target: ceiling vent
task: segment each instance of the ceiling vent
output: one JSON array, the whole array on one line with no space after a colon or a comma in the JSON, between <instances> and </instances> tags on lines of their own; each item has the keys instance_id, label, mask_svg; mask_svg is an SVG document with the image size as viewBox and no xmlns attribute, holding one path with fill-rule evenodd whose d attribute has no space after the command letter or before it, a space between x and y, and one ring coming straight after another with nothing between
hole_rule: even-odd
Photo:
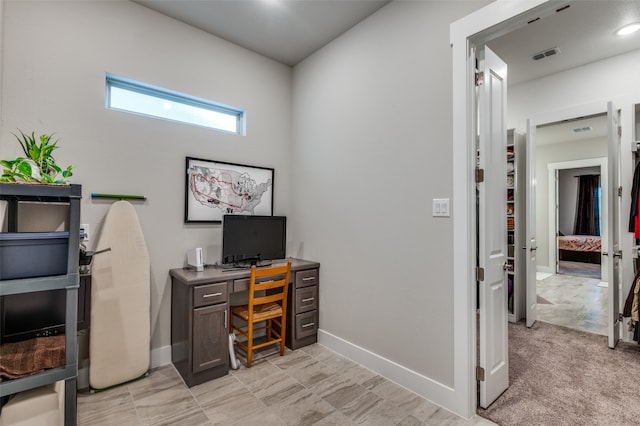
<instances>
[{"instance_id":1,"label":"ceiling vent","mask_svg":"<svg viewBox=\"0 0 640 426\"><path fill-rule=\"evenodd\" d=\"M533 55L532 59L536 61L561 53L560 52L559 48L555 47L546 50Z\"/></svg>"},{"instance_id":2,"label":"ceiling vent","mask_svg":"<svg viewBox=\"0 0 640 426\"><path fill-rule=\"evenodd\" d=\"M593 130L591 126L587 126L585 127L575 128L574 127L573 132L577 134L577 133L588 132Z\"/></svg>"}]
</instances>

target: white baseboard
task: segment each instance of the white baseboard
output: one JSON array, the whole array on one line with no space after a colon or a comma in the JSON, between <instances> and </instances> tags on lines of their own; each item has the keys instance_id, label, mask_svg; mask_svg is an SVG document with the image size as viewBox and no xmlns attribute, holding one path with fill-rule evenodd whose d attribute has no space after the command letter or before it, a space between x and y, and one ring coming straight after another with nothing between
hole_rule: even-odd
<instances>
[{"instance_id":1,"label":"white baseboard","mask_svg":"<svg viewBox=\"0 0 640 426\"><path fill-rule=\"evenodd\" d=\"M155 368L166 365L171 363L171 345L160 347L161 348L152 349L150 355L150 368Z\"/></svg>"},{"instance_id":2,"label":"white baseboard","mask_svg":"<svg viewBox=\"0 0 640 426\"><path fill-rule=\"evenodd\" d=\"M455 394L454 389L407 368L397 363L347 341L324 330L318 329L318 342L335 352L369 369L406 388L428 400L450 411L455 413L456 399L460 396Z\"/></svg>"},{"instance_id":3,"label":"white baseboard","mask_svg":"<svg viewBox=\"0 0 640 426\"><path fill-rule=\"evenodd\" d=\"M536 272L542 272L546 273L555 274L556 272L554 267L546 266L537 266L536 270L538 271Z\"/></svg>"}]
</instances>

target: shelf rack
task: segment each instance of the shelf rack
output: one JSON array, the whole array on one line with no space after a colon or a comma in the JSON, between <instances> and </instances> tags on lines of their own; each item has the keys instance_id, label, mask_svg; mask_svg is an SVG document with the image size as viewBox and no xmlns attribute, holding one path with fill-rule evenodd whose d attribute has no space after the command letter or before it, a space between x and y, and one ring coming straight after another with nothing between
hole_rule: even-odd
<instances>
[{"instance_id":1,"label":"shelf rack","mask_svg":"<svg viewBox=\"0 0 640 426\"><path fill-rule=\"evenodd\" d=\"M66 289L65 340L65 365L23 378L0 382L0 396L5 396L64 380L65 384L65 426L74 426L77 422L77 396L76 391L77 369L77 305L79 282L78 266L79 252L80 206L82 189L80 185L48 185L0 183L0 200L7 200L8 231L15 232L18 228L18 206L20 202L64 203L69 205L68 229L69 229L67 271L65 275L6 280L0 281L0 296L7 296L13 294L62 289Z\"/></svg>"},{"instance_id":2,"label":"shelf rack","mask_svg":"<svg viewBox=\"0 0 640 426\"><path fill-rule=\"evenodd\" d=\"M507 298L508 320L512 322L516 322L525 317L526 308L525 297L525 266L524 255L521 249L524 245L525 205L526 184L524 171L526 166L525 159L525 136L511 128L507 134L507 161L508 165L507 176L507 250L507 269L506 273L508 289L509 289Z\"/></svg>"}]
</instances>

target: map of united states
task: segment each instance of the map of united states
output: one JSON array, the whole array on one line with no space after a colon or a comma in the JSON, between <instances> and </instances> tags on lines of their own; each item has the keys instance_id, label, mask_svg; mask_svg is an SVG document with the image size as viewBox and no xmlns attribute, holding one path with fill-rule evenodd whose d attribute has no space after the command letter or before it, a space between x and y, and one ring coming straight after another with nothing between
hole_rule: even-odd
<instances>
[{"instance_id":1,"label":"map of united states","mask_svg":"<svg viewBox=\"0 0 640 426\"><path fill-rule=\"evenodd\" d=\"M254 210L260 203L264 194L272 184L271 178L264 182L259 183L247 173L231 170L219 169L197 166L191 166L189 170L189 187L193 196L201 205L220 210L226 214L234 214L245 213L254 214Z\"/></svg>"}]
</instances>

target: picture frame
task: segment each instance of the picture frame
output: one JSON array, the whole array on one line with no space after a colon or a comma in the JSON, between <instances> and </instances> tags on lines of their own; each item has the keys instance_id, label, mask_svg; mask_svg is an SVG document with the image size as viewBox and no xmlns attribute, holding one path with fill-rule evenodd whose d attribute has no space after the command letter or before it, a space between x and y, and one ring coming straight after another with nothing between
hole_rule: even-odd
<instances>
[{"instance_id":1,"label":"picture frame","mask_svg":"<svg viewBox=\"0 0 640 426\"><path fill-rule=\"evenodd\" d=\"M186 157L185 202L184 223L221 223L224 214L273 215L274 177L274 168L253 166L191 157Z\"/></svg>"}]
</instances>

